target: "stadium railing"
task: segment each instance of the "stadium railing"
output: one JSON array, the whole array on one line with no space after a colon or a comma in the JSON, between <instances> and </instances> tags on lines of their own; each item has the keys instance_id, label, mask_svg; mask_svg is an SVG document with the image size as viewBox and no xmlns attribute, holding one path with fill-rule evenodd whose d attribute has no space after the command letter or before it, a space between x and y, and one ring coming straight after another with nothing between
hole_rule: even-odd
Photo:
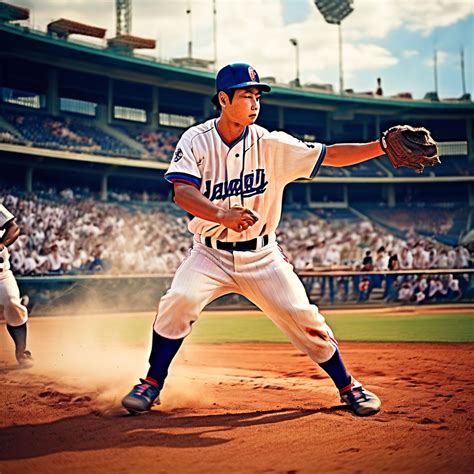
<instances>
[{"instance_id":1,"label":"stadium railing","mask_svg":"<svg viewBox=\"0 0 474 474\"><path fill-rule=\"evenodd\" d=\"M365 305L370 307L385 306L474 303L474 269L407 270L394 272L330 271L312 271L298 272L312 302L324 309L325 306L333 308ZM102 313L155 312L159 300L170 286L173 275L135 274L133 275L100 275L17 277L22 296L28 294L30 309L33 315L86 315ZM404 284L413 287L424 278L429 286L429 280L437 280L439 290L448 288L447 281L458 280L459 292L446 290L430 296L428 286L424 299L415 292L411 298L400 299L400 290ZM251 303L240 295L232 294L218 299L206 309L256 309Z\"/></svg>"}]
</instances>

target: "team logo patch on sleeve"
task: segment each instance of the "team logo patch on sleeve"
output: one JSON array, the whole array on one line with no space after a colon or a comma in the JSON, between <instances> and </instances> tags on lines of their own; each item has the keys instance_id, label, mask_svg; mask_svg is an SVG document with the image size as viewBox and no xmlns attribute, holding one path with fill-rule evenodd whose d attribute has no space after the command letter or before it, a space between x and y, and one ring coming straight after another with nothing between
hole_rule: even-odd
<instances>
[{"instance_id":1,"label":"team logo patch on sleeve","mask_svg":"<svg viewBox=\"0 0 474 474\"><path fill-rule=\"evenodd\" d=\"M175 153L173 159L174 162L176 162L180 161L183 157L184 156L183 152L181 148L178 148Z\"/></svg>"}]
</instances>

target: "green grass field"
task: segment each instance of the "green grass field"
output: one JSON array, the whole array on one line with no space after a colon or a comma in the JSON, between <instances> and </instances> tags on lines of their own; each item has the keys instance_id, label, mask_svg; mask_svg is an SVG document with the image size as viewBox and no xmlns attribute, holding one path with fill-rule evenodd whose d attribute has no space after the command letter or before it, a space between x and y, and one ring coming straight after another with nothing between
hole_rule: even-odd
<instances>
[{"instance_id":1,"label":"green grass field","mask_svg":"<svg viewBox=\"0 0 474 474\"><path fill-rule=\"evenodd\" d=\"M331 314L326 316L327 321L334 331L338 341L362 341L427 342L474 342L474 312L464 313L434 313L420 313L392 315L388 314ZM216 313L207 313L195 325L189 340L195 343L254 342L284 342L288 339L276 328L270 320L260 313Z\"/></svg>"},{"instance_id":2,"label":"green grass field","mask_svg":"<svg viewBox=\"0 0 474 474\"><path fill-rule=\"evenodd\" d=\"M464 312L439 312L435 311L423 313L409 312L383 312L346 312L333 311L323 312L339 341L401 342L474 342L474 311ZM219 312L205 312L193 326L189 341L193 343L258 342L288 342L287 338L274 325L266 316L259 312ZM98 318L91 315L89 324L94 328L94 333L106 344L112 342L128 344L139 344L149 340L154 317L153 313L138 313L132 314L114 315ZM71 320L65 319L62 324L70 330ZM45 325L50 318L45 318L41 320Z\"/></svg>"}]
</instances>

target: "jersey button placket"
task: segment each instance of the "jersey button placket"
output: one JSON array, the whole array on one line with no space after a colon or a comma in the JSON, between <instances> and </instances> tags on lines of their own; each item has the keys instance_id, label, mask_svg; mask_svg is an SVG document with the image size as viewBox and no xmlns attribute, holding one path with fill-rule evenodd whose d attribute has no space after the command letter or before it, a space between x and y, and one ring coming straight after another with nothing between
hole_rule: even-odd
<instances>
[{"instance_id":1,"label":"jersey button placket","mask_svg":"<svg viewBox=\"0 0 474 474\"><path fill-rule=\"evenodd\" d=\"M229 182L233 180L240 179L242 169L241 154L242 145L239 141L229 152L227 162L227 174ZM236 206L236 205L241 206L241 189L238 194L229 196L229 208Z\"/></svg>"}]
</instances>

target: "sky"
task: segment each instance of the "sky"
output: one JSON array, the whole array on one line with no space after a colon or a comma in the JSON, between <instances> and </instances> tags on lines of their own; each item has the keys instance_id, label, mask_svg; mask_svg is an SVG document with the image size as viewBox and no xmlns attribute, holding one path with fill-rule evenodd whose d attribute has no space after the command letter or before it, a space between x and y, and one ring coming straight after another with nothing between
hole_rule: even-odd
<instances>
[{"instance_id":1,"label":"sky","mask_svg":"<svg viewBox=\"0 0 474 474\"><path fill-rule=\"evenodd\" d=\"M435 90L433 58L435 48L437 52L438 93L441 98L460 97L463 92L459 50L464 49L466 91L474 95L474 0L353 0L354 11L342 22L344 86L358 92L375 91L377 77L381 77L384 94L388 96L403 92L411 92L415 98L423 98L426 92ZM216 0L217 69L231 62L246 62L252 64L261 77L273 76L278 82L287 83L296 77L296 58L299 51L300 83L332 84L335 90L339 91L338 27L326 23L312 0ZM139 50L160 60L187 56L188 42L192 39L193 57L210 60L214 58L213 0L132 0L132 34L158 40L156 51ZM9 0L10 3L30 8L32 25L44 30L49 22L61 18L65 18L107 28L107 37L115 36L115 0ZM290 41L291 37L298 40L297 48Z\"/></svg>"}]
</instances>

